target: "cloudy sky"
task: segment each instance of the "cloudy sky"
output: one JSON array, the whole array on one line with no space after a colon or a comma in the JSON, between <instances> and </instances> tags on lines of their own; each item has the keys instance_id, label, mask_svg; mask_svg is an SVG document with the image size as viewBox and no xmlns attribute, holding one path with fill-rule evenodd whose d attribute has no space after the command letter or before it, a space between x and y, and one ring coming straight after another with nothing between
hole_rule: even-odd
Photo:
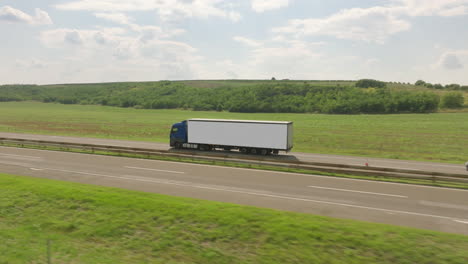
<instances>
[{"instance_id":1,"label":"cloudy sky","mask_svg":"<svg viewBox=\"0 0 468 264\"><path fill-rule=\"evenodd\" d=\"M206 79L284 79L332 80L371 78L387 81L414 82L419 79L434 83L453 83L468 84L468 0L230 0L0 0L0 84L23 83L49 84L58 83Z\"/></svg>"}]
</instances>

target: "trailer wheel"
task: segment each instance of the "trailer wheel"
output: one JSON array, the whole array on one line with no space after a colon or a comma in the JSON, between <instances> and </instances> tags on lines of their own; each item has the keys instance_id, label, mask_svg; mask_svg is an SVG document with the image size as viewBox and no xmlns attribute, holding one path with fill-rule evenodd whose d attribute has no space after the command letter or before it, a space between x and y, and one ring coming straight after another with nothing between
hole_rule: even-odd
<instances>
[{"instance_id":1,"label":"trailer wheel","mask_svg":"<svg viewBox=\"0 0 468 264\"><path fill-rule=\"evenodd\" d=\"M211 150L211 146L207 145L202 145L204 144L200 145L199 146L199 150L204 151L210 151Z\"/></svg>"},{"instance_id":2,"label":"trailer wheel","mask_svg":"<svg viewBox=\"0 0 468 264\"><path fill-rule=\"evenodd\" d=\"M256 148L252 148L251 150L250 148L250 153L255 155L256 153L257 155L258 151Z\"/></svg>"},{"instance_id":3,"label":"trailer wheel","mask_svg":"<svg viewBox=\"0 0 468 264\"><path fill-rule=\"evenodd\" d=\"M268 154L268 150L266 149L261 149L260 152L260 154L265 156L266 155Z\"/></svg>"},{"instance_id":4,"label":"trailer wheel","mask_svg":"<svg viewBox=\"0 0 468 264\"><path fill-rule=\"evenodd\" d=\"M243 153L247 153L248 151L248 149L244 147L242 148L240 148L240 152Z\"/></svg>"},{"instance_id":5,"label":"trailer wheel","mask_svg":"<svg viewBox=\"0 0 468 264\"><path fill-rule=\"evenodd\" d=\"M277 150L273 150L273 152L272 153L276 155L280 154L279 153L279 151Z\"/></svg>"}]
</instances>

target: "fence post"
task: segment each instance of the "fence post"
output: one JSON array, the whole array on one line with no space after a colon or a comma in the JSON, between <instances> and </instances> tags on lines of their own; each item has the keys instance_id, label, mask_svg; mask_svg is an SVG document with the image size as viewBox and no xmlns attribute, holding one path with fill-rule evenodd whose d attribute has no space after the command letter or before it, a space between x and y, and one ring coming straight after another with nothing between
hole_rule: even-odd
<instances>
[{"instance_id":1,"label":"fence post","mask_svg":"<svg viewBox=\"0 0 468 264\"><path fill-rule=\"evenodd\" d=\"M49 264L53 263L51 261L51 248L50 250L51 243L50 239L47 239L47 263Z\"/></svg>"}]
</instances>

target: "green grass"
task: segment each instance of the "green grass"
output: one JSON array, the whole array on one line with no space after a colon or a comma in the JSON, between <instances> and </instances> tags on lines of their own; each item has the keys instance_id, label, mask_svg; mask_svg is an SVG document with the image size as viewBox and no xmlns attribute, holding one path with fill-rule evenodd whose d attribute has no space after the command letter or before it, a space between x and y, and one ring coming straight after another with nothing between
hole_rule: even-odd
<instances>
[{"instance_id":1,"label":"green grass","mask_svg":"<svg viewBox=\"0 0 468 264\"><path fill-rule=\"evenodd\" d=\"M304 152L348 155L457 163L464 163L468 153L466 146L468 139L468 113L401 114L397 115L334 115L312 114L252 114L217 112L199 112L179 110L148 110L95 106L47 104L31 102L0 103L0 132L10 132L31 133L119 139L161 142L168 142L168 135L170 127L173 123L190 118L215 118L271 120L286 120L294 122L294 152Z\"/></svg>"},{"instance_id":2,"label":"green grass","mask_svg":"<svg viewBox=\"0 0 468 264\"><path fill-rule=\"evenodd\" d=\"M460 235L339 219L191 199L175 197L58 181L0 174L0 263L46 263L46 240L51 239L52 263L257 263L392 263L438 263L463 264L468 258L468 237Z\"/></svg>"}]
</instances>

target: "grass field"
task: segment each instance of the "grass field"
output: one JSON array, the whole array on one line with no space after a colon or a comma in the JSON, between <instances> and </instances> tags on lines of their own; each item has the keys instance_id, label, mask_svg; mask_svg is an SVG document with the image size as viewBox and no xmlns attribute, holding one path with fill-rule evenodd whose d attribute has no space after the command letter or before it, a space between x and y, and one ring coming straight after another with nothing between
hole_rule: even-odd
<instances>
[{"instance_id":1,"label":"grass field","mask_svg":"<svg viewBox=\"0 0 468 264\"><path fill-rule=\"evenodd\" d=\"M48 104L33 102L9 102L0 104L0 132L13 132L79 136L161 142L168 142L169 127L174 123L189 118L212 118L274 120L286 120L294 122L294 151L302 152L337 154L444 162L453 163L463 163L468 155L468 113L403 114L397 115L333 115L311 114L250 114L219 112L199 112L179 110L149 110L95 106Z\"/></svg>"},{"instance_id":2,"label":"grass field","mask_svg":"<svg viewBox=\"0 0 468 264\"><path fill-rule=\"evenodd\" d=\"M468 258L468 237L422 230L324 217L184 198L180 198L104 187L0 174L0 263L47 263L46 242L50 238L52 263L269 263L392 263L437 263L464 264Z\"/></svg>"}]
</instances>

